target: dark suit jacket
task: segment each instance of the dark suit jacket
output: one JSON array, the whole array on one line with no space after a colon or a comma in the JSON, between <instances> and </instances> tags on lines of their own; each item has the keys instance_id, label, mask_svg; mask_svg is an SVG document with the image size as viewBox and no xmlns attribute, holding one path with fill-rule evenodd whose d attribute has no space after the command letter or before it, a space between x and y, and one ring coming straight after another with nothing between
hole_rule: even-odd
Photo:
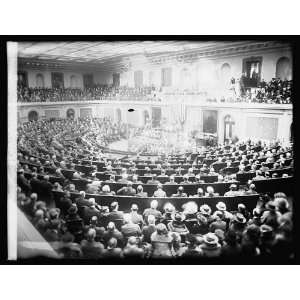
<instances>
[{"instance_id":1,"label":"dark suit jacket","mask_svg":"<svg viewBox=\"0 0 300 300\"><path fill-rule=\"evenodd\" d=\"M41 185L41 181L38 179L32 178L34 179L31 179L30 183L32 190L32 192L39 194L40 192Z\"/></svg>"},{"instance_id":2,"label":"dark suit jacket","mask_svg":"<svg viewBox=\"0 0 300 300\"><path fill-rule=\"evenodd\" d=\"M17 183L25 193L29 193L31 189L31 187L29 182L25 177L25 176L21 174L17 176Z\"/></svg>"},{"instance_id":3,"label":"dark suit jacket","mask_svg":"<svg viewBox=\"0 0 300 300\"><path fill-rule=\"evenodd\" d=\"M124 215L123 211L112 211L111 213L110 211L108 218L108 222L116 222L118 220L124 220Z\"/></svg>"},{"instance_id":4,"label":"dark suit jacket","mask_svg":"<svg viewBox=\"0 0 300 300\"><path fill-rule=\"evenodd\" d=\"M95 208L91 207L85 207L83 211L83 217L84 221L86 224L90 222L90 221L93 216L97 216L98 220L101 218L101 212Z\"/></svg>"},{"instance_id":5,"label":"dark suit jacket","mask_svg":"<svg viewBox=\"0 0 300 300\"><path fill-rule=\"evenodd\" d=\"M41 195L49 200L52 200L53 195L52 192L53 187L51 183L49 181L43 180L40 183L40 195Z\"/></svg>"}]
</instances>

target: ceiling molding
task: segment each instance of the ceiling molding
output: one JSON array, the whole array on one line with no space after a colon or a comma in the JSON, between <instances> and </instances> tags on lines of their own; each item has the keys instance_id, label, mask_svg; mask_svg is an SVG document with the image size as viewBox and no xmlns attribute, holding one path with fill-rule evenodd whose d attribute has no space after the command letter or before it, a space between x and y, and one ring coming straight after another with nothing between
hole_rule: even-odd
<instances>
[{"instance_id":1,"label":"ceiling molding","mask_svg":"<svg viewBox=\"0 0 300 300\"><path fill-rule=\"evenodd\" d=\"M120 43L92 42L79 42L51 43L49 47L42 51L46 44L43 43L39 50L39 43L30 43L20 44L19 48L18 61L19 68L46 69L57 69L78 70L78 68L85 70L120 72L128 70L133 64L142 66L147 65L160 65L166 63L192 63L206 58L215 59L244 55L258 52L267 52L279 50L292 50L289 44L273 41L251 41L229 42L207 42L201 43L178 41L150 42L142 42ZM173 51L158 51L162 49L176 49ZM110 54L108 47L112 47L112 54ZM79 56L74 56L75 52ZM187 48L191 45L190 49Z\"/></svg>"}]
</instances>

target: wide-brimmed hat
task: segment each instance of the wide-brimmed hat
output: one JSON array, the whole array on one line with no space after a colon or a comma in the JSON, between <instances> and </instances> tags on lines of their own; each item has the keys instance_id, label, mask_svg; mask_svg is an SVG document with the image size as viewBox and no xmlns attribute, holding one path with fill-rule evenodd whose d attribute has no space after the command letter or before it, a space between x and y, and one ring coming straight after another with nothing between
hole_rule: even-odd
<instances>
[{"instance_id":1,"label":"wide-brimmed hat","mask_svg":"<svg viewBox=\"0 0 300 300\"><path fill-rule=\"evenodd\" d=\"M246 219L243 214L239 213L237 213L234 218L234 220L238 223L242 224L246 223Z\"/></svg>"},{"instance_id":2,"label":"wide-brimmed hat","mask_svg":"<svg viewBox=\"0 0 300 300\"><path fill-rule=\"evenodd\" d=\"M73 204L68 210L68 214L76 214L78 211L77 205Z\"/></svg>"},{"instance_id":3,"label":"wide-brimmed hat","mask_svg":"<svg viewBox=\"0 0 300 300\"><path fill-rule=\"evenodd\" d=\"M223 202L218 202L216 206L217 209L221 211L225 211L226 209L226 204Z\"/></svg>"},{"instance_id":4,"label":"wide-brimmed hat","mask_svg":"<svg viewBox=\"0 0 300 300\"><path fill-rule=\"evenodd\" d=\"M182 213L177 212L173 214L171 215L173 216L171 216L174 221L181 222L185 220L185 215Z\"/></svg>"},{"instance_id":5,"label":"wide-brimmed hat","mask_svg":"<svg viewBox=\"0 0 300 300\"><path fill-rule=\"evenodd\" d=\"M211 210L210 206L206 205L208 204L203 204L205 205L200 206L200 211L203 215L207 215L207 216L211 214Z\"/></svg>"},{"instance_id":6,"label":"wide-brimmed hat","mask_svg":"<svg viewBox=\"0 0 300 300\"><path fill-rule=\"evenodd\" d=\"M211 246L216 246L218 243L219 239L216 234L210 232L205 235L204 236L203 241L206 245Z\"/></svg>"},{"instance_id":7,"label":"wide-brimmed hat","mask_svg":"<svg viewBox=\"0 0 300 300\"><path fill-rule=\"evenodd\" d=\"M167 212L172 213L175 209L175 207L170 203L166 203L164 206L164 211Z\"/></svg>"}]
</instances>

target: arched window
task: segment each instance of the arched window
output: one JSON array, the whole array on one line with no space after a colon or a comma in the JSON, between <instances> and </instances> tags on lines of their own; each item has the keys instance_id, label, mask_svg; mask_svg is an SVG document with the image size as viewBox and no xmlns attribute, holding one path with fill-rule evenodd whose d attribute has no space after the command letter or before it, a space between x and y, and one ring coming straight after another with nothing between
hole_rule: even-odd
<instances>
[{"instance_id":1,"label":"arched window","mask_svg":"<svg viewBox=\"0 0 300 300\"><path fill-rule=\"evenodd\" d=\"M28 120L31 121L37 121L38 119L38 113L35 111L33 110L29 112L28 115Z\"/></svg>"},{"instance_id":2,"label":"arched window","mask_svg":"<svg viewBox=\"0 0 300 300\"><path fill-rule=\"evenodd\" d=\"M71 108L69 108L66 113L67 118L71 118L74 119L75 115L75 110Z\"/></svg>"},{"instance_id":3,"label":"arched window","mask_svg":"<svg viewBox=\"0 0 300 300\"><path fill-rule=\"evenodd\" d=\"M45 87L44 86L44 78L43 74L40 74L40 73L36 75L36 87L41 88Z\"/></svg>"},{"instance_id":4,"label":"arched window","mask_svg":"<svg viewBox=\"0 0 300 300\"><path fill-rule=\"evenodd\" d=\"M119 124L122 120L122 115L121 110L119 107L116 111L117 115L117 121Z\"/></svg>"},{"instance_id":5,"label":"arched window","mask_svg":"<svg viewBox=\"0 0 300 300\"><path fill-rule=\"evenodd\" d=\"M221 67L221 80L225 82L229 82L231 77L231 68L229 64L228 63L224 63Z\"/></svg>"},{"instance_id":6,"label":"arched window","mask_svg":"<svg viewBox=\"0 0 300 300\"><path fill-rule=\"evenodd\" d=\"M292 71L290 59L286 57L282 57L278 59L276 66L276 78L280 78L282 80L291 80L292 75Z\"/></svg>"},{"instance_id":7,"label":"arched window","mask_svg":"<svg viewBox=\"0 0 300 300\"><path fill-rule=\"evenodd\" d=\"M225 142L229 140L230 139L232 139L233 135L233 131L235 123L231 116L230 115L226 115L224 118L224 140Z\"/></svg>"},{"instance_id":8,"label":"arched window","mask_svg":"<svg viewBox=\"0 0 300 300\"><path fill-rule=\"evenodd\" d=\"M77 88L78 86L78 79L76 75L72 75L70 78L70 87L73 88Z\"/></svg>"}]
</instances>

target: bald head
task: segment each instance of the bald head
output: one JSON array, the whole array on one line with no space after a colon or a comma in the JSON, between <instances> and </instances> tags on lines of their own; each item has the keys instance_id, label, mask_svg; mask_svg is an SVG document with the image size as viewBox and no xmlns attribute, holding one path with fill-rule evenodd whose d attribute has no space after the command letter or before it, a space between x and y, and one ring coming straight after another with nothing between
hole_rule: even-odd
<instances>
[{"instance_id":1,"label":"bald head","mask_svg":"<svg viewBox=\"0 0 300 300\"><path fill-rule=\"evenodd\" d=\"M150 207L153 209L157 209L158 205L158 201L156 200L152 200L150 204Z\"/></svg>"}]
</instances>

